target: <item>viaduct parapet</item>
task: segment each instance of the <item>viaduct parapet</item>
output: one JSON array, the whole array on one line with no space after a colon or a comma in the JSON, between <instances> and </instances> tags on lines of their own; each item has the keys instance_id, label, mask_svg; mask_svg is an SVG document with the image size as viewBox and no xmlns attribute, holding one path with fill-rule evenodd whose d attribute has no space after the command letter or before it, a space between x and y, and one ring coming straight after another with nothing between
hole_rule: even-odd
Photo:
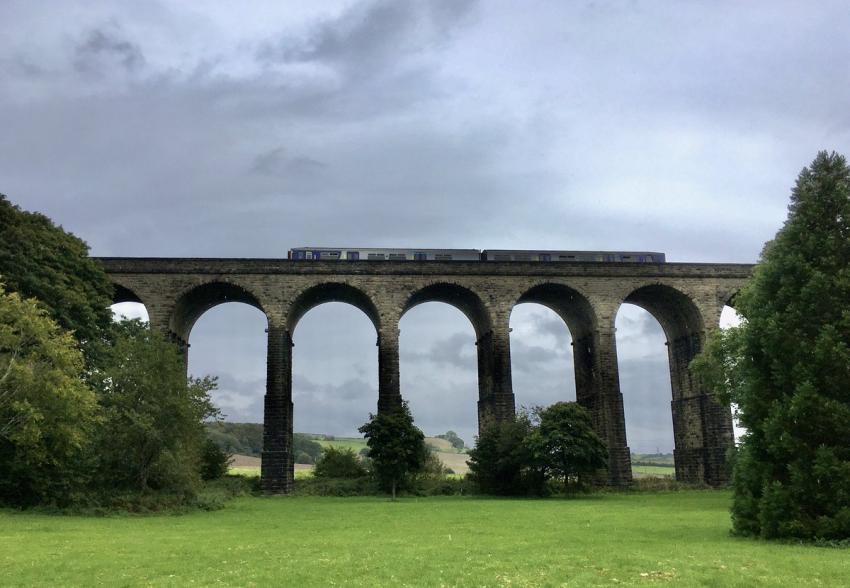
<instances>
[{"instance_id":1,"label":"viaduct parapet","mask_svg":"<svg viewBox=\"0 0 850 588\"><path fill-rule=\"evenodd\" d=\"M728 480L724 455L733 442L732 413L694 380L686 367L701 349L708 333L718 327L721 312L750 277L754 266L737 264L663 263L583 263L419 261L292 261L284 259L99 258L115 286L115 302L142 302L148 311L151 327L167 333L187 354L192 326L207 309L228 302L241 302L259 309L268 318L267 370L261 479L267 493L289 493L293 478L292 433L292 334L300 318L314 306L333 301L348 303L362 310L371 320L377 333L379 382L376 404L378 412L396 406L403 400L399 384L399 320L417 304L438 300L456 307L468 317L476 333L479 391L478 405L479 427L489 420L509 419L516 413L511 377L509 318L514 305L531 301L549 307L563 319L572 334L577 401L591 411L595 428L609 449L608 484L630 485L632 478L617 360L614 319L621 304L630 303L643 307L659 321L666 335L670 366L676 473L677 480L722 485Z\"/></svg>"}]
</instances>

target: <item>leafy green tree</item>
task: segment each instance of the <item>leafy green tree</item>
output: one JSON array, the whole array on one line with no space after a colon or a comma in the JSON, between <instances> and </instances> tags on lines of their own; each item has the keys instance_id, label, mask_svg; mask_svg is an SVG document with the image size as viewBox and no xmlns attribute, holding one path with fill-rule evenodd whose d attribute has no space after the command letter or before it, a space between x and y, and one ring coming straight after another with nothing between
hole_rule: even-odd
<instances>
[{"instance_id":1,"label":"leafy green tree","mask_svg":"<svg viewBox=\"0 0 850 588\"><path fill-rule=\"evenodd\" d=\"M493 421L484 426L477 437L475 445L469 452L470 477L484 493L502 495L518 495L539 490L541 474L539 470L529 471L535 462L533 448L529 441L535 427L530 414L526 411L520 411L513 420L505 421Z\"/></svg>"},{"instance_id":2,"label":"leafy green tree","mask_svg":"<svg viewBox=\"0 0 850 588\"><path fill-rule=\"evenodd\" d=\"M111 321L110 306L112 302L113 286L99 264L88 256L88 247L82 240L58 227L42 214L27 212L10 203L4 195L0 194L0 277L9 291L19 292L25 297L34 297L46 308L63 329L72 331L78 340L84 344L83 349L89 359L96 346L88 345L99 340Z\"/></svg>"},{"instance_id":3,"label":"leafy green tree","mask_svg":"<svg viewBox=\"0 0 850 588\"><path fill-rule=\"evenodd\" d=\"M331 446L323 448L322 452L315 465L314 474L315 478L359 478L367 475L367 471L362 462L352 449L348 448L339 448Z\"/></svg>"},{"instance_id":4,"label":"leafy green tree","mask_svg":"<svg viewBox=\"0 0 850 588\"><path fill-rule=\"evenodd\" d=\"M465 444L463 440L458 436L456 432L450 430L445 433L441 435L437 435L437 438L443 439L449 441L455 450L461 451L465 448Z\"/></svg>"},{"instance_id":5,"label":"leafy green tree","mask_svg":"<svg viewBox=\"0 0 850 588\"><path fill-rule=\"evenodd\" d=\"M586 485L587 479L607 465L607 450L605 445L593 429L590 415L586 409L574 402L559 402L539 411L539 425L530 441L543 450L541 458L551 476L563 480L565 492L574 484L580 487Z\"/></svg>"},{"instance_id":6,"label":"leafy green tree","mask_svg":"<svg viewBox=\"0 0 850 588\"><path fill-rule=\"evenodd\" d=\"M850 171L843 156L821 152L809 167L803 169L792 192L788 218L774 240L766 245L752 280L735 299L736 309L746 318L742 325L711 337L704 353L692 364L696 374L738 407L740 422L746 429L734 465L733 529L740 534L779 537L841 539L850 537Z\"/></svg>"},{"instance_id":7,"label":"leafy green tree","mask_svg":"<svg viewBox=\"0 0 850 588\"><path fill-rule=\"evenodd\" d=\"M393 500L395 500L397 488L411 476L419 472L425 464L429 452L424 440L424 434L414 423L408 404L404 402L397 409L370 415L369 421L358 429L366 438L374 470L379 482L385 490L390 490Z\"/></svg>"},{"instance_id":8,"label":"leafy green tree","mask_svg":"<svg viewBox=\"0 0 850 588\"><path fill-rule=\"evenodd\" d=\"M105 417L98 450L101 457L101 477L108 488L123 488L137 491L160 490L191 495L198 486L201 464L201 453L206 437L203 421L219 416L210 399L210 393L216 386L215 378L187 379L182 358L178 349L161 334L135 319L114 324L112 342L105 355L102 368L97 374L98 390Z\"/></svg>"},{"instance_id":9,"label":"leafy green tree","mask_svg":"<svg viewBox=\"0 0 850 588\"><path fill-rule=\"evenodd\" d=\"M67 503L75 492L80 490L87 477L81 459L89 445L98 417L98 409L94 393L83 380L84 362L75 339L59 327L33 299L22 299L18 293L6 294L0 287L0 501L20 505L48 502Z\"/></svg>"}]
</instances>

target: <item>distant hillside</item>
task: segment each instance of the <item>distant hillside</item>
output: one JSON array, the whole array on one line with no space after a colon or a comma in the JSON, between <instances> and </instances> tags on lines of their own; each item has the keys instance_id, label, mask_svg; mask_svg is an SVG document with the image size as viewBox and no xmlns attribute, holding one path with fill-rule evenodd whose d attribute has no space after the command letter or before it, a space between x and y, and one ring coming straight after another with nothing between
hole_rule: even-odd
<instances>
[{"instance_id":1,"label":"distant hillside","mask_svg":"<svg viewBox=\"0 0 850 588\"><path fill-rule=\"evenodd\" d=\"M236 423L220 422L206 424L209 437L222 449L236 455L257 458L261 457L263 424L254 423ZM313 464L320 454L322 447L348 448L358 454L366 448L366 440L361 437L337 437L329 435L310 433L295 433L293 437L295 464ZM468 472L467 454L458 452L449 440L435 437L426 437L426 443L443 463L457 473L462 474Z\"/></svg>"}]
</instances>

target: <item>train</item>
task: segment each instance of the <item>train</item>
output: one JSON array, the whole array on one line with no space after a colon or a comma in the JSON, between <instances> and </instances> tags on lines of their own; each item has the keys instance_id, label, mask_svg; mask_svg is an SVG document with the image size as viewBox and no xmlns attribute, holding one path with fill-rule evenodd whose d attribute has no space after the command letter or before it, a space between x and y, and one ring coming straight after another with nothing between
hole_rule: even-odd
<instances>
[{"instance_id":1,"label":"train","mask_svg":"<svg viewBox=\"0 0 850 588\"><path fill-rule=\"evenodd\" d=\"M666 263L665 254L660 252L587 251L533 250L488 250L466 249L428 249L299 247L288 250L288 259L295 261L315 260L328 261L468 261L479 262L605 262L628 263Z\"/></svg>"}]
</instances>

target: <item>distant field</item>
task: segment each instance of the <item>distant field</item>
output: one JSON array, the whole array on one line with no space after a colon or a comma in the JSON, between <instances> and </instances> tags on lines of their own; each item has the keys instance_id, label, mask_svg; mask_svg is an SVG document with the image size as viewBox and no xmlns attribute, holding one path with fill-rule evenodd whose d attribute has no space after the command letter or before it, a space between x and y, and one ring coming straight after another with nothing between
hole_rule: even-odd
<instances>
[{"instance_id":1,"label":"distant field","mask_svg":"<svg viewBox=\"0 0 850 588\"><path fill-rule=\"evenodd\" d=\"M846 586L850 572L850 551L740 539L729 536L729 492L684 491L646 494L614 493L567 499L403 498L395 504L384 498L245 497L231 502L224 510L179 516L139 517L126 516L106 517L59 516L0 510L0 568L3 586L213 586L428 586L491 587L651 585L736 587L767 586Z\"/></svg>"},{"instance_id":2,"label":"distant field","mask_svg":"<svg viewBox=\"0 0 850 588\"><path fill-rule=\"evenodd\" d=\"M442 451L435 451L436 455L443 463L447 467L451 468L455 473L464 474L468 472L468 467L466 463L469 455L457 453L448 441L431 437L427 437L425 442L430 446L435 447L439 447ZM319 439L315 440L325 447L331 446L339 448L349 448L358 454L366 445L366 440L362 438L342 438L338 437L333 440Z\"/></svg>"},{"instance_id":3,"label":"distant field","mask_svg":"<svg viewBox=\"0 0 850 588\"><path fill-rule=\"evenodd\" d=\"M633 475L636 477L675 477L675 468L668 466L657 466L637 465L633 465L632 468Z\"/></svg>"}]
</instances>

